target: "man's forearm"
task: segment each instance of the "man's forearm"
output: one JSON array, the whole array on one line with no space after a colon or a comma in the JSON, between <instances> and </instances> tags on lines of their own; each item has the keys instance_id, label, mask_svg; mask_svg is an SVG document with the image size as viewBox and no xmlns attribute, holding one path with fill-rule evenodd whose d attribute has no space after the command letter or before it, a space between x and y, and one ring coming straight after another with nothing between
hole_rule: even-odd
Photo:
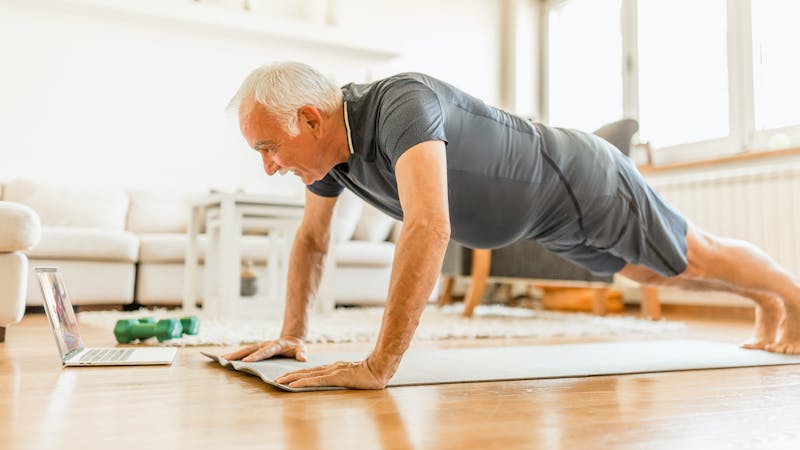
<instances>
[{"instance_id":1,"label":"man's forearm","mask_svg":"<svg viewBox=\"0 0 800 450\"><path fill-rule=\"evenodd\" d=\"M315 298L321 280L328 243L327 239L320 241L298 233L293 243L289 263L287 282L287 291L286 306L281 336L294 336L304 340L307 332L307 321L308 309L311 299Z\"/></svg>"},{"instance_id":2,"label":"man's forearm","mask_svg":"<svg viewBox=\"0 0 800 450\"><path fill-rule=\"evenodd\" d=\"M396 371L403 354L410 344L428 299L438 277L449 237L449 230L445 227L429 224L417 224L409 223L404 225L395 253L387 303L383 317L381 329L375 349L367 361L373 373L385 380L389 379Z\"/></svg>"}]
</instances>

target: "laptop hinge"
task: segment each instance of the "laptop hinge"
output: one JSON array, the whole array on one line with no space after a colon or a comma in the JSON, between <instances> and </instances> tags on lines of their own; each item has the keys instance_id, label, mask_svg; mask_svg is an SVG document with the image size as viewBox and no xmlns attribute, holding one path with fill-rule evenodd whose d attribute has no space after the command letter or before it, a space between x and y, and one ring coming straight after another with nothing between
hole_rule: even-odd
<instances>
[{"instance_id":1,"label":"laptop hinge","mask_svg":"<svg viewBox=\"0 0 800 450\"><path fill-rule=\"evenodd\" d=\"M68 361L69 360L74 356L75 356L84 350L84 348L83 347L79 347L75 349L66 354L64 361Z\"/></svg>"}]
</instances>

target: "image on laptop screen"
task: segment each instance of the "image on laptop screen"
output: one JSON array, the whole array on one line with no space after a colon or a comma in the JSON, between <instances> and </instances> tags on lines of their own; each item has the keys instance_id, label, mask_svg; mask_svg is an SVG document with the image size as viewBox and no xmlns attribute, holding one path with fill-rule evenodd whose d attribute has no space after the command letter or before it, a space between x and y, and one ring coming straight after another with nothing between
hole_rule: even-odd
<instances>
[{"instance_id":1,"label":"image on laptop screen","mask_svg":"<svg viewBox=\"0 0 800 450\"><path fill-rule=\"evenodd\" d=\"M61 355L62 359L71 352L83 347L73 309L66 290L61 273L56 267L35 267L44 299L43 304Z\"/></svg>"}]
</instances>

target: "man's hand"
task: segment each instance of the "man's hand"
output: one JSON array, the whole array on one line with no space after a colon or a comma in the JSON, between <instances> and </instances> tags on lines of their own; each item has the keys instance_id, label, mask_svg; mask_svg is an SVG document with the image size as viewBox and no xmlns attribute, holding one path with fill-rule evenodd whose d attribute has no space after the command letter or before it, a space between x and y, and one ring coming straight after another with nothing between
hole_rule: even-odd
<instances>
[{"instance_id":1,"label":"man's hand","mask_svg":"<svg viewBox=\"0 0 800 450\"><path fill-rule=\"evenodd\" d=\"M388 381L380 378L373 373L366 360L359 362L338 362L331 364L288 372L275 380L278 383L294 388L329 386L343 387L354 389L384 389Z\"/></svg>"},{"instance_id":2,"label":"man's hand","mask_svg":"<svg viewBox=\"0 0 800 450\"><path fill-rule=\"evenodd\" d=\"M264 342L243 347L231 353L221 356L227 360L241 360L245 362L254 362L270 358L274 356L283 356L292 357L300 361L307 361L307 351L305 345L301 339L291 336L284 336L276 340Z\"/></svg>"}]
</instances>

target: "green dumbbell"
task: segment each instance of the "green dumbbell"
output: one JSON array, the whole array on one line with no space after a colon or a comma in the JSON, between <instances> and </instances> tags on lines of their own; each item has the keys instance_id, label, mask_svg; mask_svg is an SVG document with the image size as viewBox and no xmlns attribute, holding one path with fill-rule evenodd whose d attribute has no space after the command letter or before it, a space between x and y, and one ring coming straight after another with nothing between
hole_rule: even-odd
<instances>
[{"instance_id":1,"label":"green dumbbell","mask_svg":"<svg viewBox=\"0 0 800 450\"><path fill-rule=\"evenodd\" d=\"M128 343L137 339L146 339L152 337L156 337L160 343L166 340L182 337L183 332L183 326L180 320L176 319L163 319L156 322L149 320L142 321L133 319L125 319L117 321L114 330L114 335L119 343Z\"/></svg>"},{"instance_id":2,"label":"green dumbbell","mask_svg":"<svg viewBox=\"0 0 800 450\"><path fill-rule=\"evenodd\" d=\"M194 335L198 334L199 330L199 319L195 316L187 316L180 319L183 327L183 334Z\"/></svg>"},{"instance_id":3,"label":"green dumbbell","mask_svg":"<svg viewBox=\"0 0 800 450\"><path fill-rule=\"evenodd\" d=\"M192 335L198 334L199 330L199 319L195 316L186 316L179 319L183 327L183 334ZM155 319L151 317L141 318L139 320L140 323L156 323Z\"/></svg>"}]
</instances>

